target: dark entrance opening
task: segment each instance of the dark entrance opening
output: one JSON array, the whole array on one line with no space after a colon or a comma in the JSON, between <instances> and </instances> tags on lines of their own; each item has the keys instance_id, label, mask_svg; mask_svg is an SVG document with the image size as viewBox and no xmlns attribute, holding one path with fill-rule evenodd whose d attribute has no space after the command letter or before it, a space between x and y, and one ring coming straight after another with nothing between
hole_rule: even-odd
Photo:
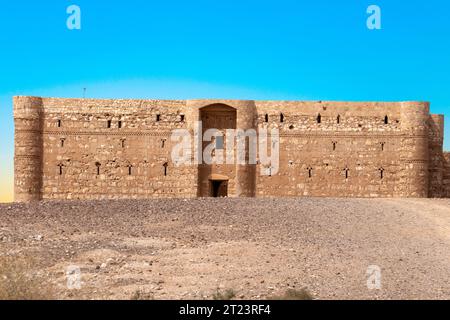
<instances>
[{"instance_id":1,"label":"dark entrance opening","mask_svg":"<svg viewBox=\"0 0 450 320\"><path fill-rule=\"evenodd\" d=\"M211 197L227 197L228 182L226 181L214 180L210 180L211 190Z\"/></svg>"}]
</instances>

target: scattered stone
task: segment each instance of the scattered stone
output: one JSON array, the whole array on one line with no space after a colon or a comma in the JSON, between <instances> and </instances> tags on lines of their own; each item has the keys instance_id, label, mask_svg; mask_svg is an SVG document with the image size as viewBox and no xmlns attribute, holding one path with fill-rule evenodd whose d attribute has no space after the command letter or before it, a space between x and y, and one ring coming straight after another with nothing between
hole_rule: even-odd
<instances>
[{"instance_id":1,"label":"scattered stone","mask_svg":"<svg viewBox=\"0 0 450 320\"><path fill-rule=\"evenodd\" d=\"M5 207L0 205L0 243L4 256L32 253L43 272L61 269L61 265L78 264L83 267L82 279L84 284L81 297L77 292L75 298L98 299L104 297L123 299L123 288L149 288L153 282L158 297L177 298L185 291L187 296L201 298L213 294L218 284L222 284L221 291L234 290L241 299L280 296L289 290L301 291L305 286L314 298L389 299L449 299L447 265L443 256L450 246L450 241L434 231L449 228L448 214L450 207L450 199L324 199L320 198L248 199L229 199L180 200L176 199L101 201L80 201L72 212L64 201L38 203L21 207L11 205L18 214L10 214ZM366 288L366 269L370 264L379 265L382 270L395 270L395 281L375 292ZM64 275L51 271L50 275L58 279L58 288L65 285ZM43 236L43 242L36 242L38 230ZM155 260L153 271L149 271L150 260ZM108 268L119 262L122 268ZM65 293L59 293L58 298L66 299ZM72 230L77 230L76 235L70 235ZM209 245L204 244L204 239L208 239ZM178 220L183 224L170 223ZM68 232L61 235L62 228Z\"/></svg>"}]
</instances>

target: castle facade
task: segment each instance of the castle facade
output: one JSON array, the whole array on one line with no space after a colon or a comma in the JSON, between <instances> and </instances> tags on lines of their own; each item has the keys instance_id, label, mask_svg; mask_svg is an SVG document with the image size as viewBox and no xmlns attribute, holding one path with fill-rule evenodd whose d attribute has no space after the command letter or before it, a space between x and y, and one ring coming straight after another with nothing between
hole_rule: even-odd
<instances>
[{"instance_id":1,"label":"castle facade","mask_svg":"<svg viewBox=\"0 0 450 320\"><path fill-rule=\"evenodd\" d=\"M45 98L20 96L14 98L15 142L15 200L20 202L47 199L97 199L203 197L217 196L244 197L450 197L450 154L443 152L444 116L429 113L429 102L348 102L302 101L204 100L113 100ZM171 154L176 142L171 137L175 129L182 129L192 133L200 120L202 124L202 134L212 127L224 132L228 129L250 130L275 129L279 131L279 158L276 173L270 174L271 168L259 161L252 163L192 163L188 166L174 163Z\"/></svg>"}]
</instances>

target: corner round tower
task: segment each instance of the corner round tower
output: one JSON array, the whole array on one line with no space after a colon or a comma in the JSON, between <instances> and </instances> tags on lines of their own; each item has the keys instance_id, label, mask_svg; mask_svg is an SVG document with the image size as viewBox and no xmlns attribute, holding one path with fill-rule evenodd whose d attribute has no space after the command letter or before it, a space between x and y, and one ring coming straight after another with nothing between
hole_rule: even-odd
<instances>
[{"instance_id":1,"label":"corner round tower","mask_svg":"<svg viewBox=\"0 0 450 320\"><path fill-rule=\"evenodd\" d=\"M237 183L236 188L236 195L239 197L254 197L256 192L256 164L248 163L244 165L237 163L236 166L236 179ZM255 123L257 115L256 106L254 101L248 100L241 103L237 109L237 128L246 131L250 129L256 130L256 123ZM249 153L250 143L246 143L245 154L246 152L245 159L249 159Z\"/></svg>"},{"instance_id":2,"label":"corner round tower","mask_svg":"<svg viewBox=\"0 0 450 320\"><path fill-rule=\"evenodd\" d=\"M13 103L14 107L15 140L14 192L15 201L22 202L36 201L41 199L42 173L42 138L41 134L42 124L42 117L41 119L43 104L41 98L33 97L14 97Z\"/></svg>"},{"instance_id":3,"label":"corner round tower","mask_svg":"<svg viewBox=\"0 0 450 320\"><path fill-rule=\"evenodd\" d=\"M401 126L403 133L401 156L402 185L402 189L397 191L399 196L408 197L428 197L429 189L429 153L428 132L429 102L403 102L401 105Z\"/></svg>"},{"instance_id":4,"label":"corner round tower","mask_svg":"<svg viewBox=\"0 0 450 320\"><path fill-rule=\"evenodd\" d=\"M435 114L431 114L429 118L429 127L428 131L429 141L429 196L435 198L442 197L443 193L444 173L443 141L444 129L444 115Z\"/></svg>"}]
</instances>

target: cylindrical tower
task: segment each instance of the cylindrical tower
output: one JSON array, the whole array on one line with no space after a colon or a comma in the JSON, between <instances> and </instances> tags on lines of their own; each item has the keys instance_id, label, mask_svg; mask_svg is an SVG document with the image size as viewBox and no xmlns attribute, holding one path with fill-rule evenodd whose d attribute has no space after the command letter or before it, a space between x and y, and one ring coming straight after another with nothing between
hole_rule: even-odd
<instances>
[{"instance_id":1,"label":"cylindrical tower","mask_svg":"<svg viewBox=\"0 0 450 320\"><path fill-rule=\"evenodd\" d=\"M401 127L404 135L402 141L402 149L400 154L401 158L401 177L400 184L396 190L396 196L407 197L417 197L421 198L428 197L429 189L429 155L428 130L429 108L429 103L425 102L403 102L401 105Z\"/></svg>"},{"instance_id":2,"label":"cylindrical tower","mask_svg":"<svg viewBox=\"0 0 450 320\"><path fill-rule=\"evenodd\" d=\"M236 166L236 196L241 197L254 197L256 190L256 164L252 164L248 162L245 165L237 163ZM237 110L237 129L245 131L251 129L256 130L256 125L255 121L256 117L256 106L254 101L242 101ZM246 159L249 159L250 139L246 145L245 151L246 153Z\"/></svg>"},{"instance_id":3,"label":"cylindrical tower","mask_svg":"<svg viewBox=\"0 0 450 320\"><path fill-rule=\"evenodd\" d=\"M429 141L429 196L431 197L438 198L442 196L443 188L443 166L444 162L443 155L443 144L444 122L444 115L438 115L432 114L429 119L429 127L428 131Z\"/></svg>"},{"instance_id":4,"label":"cylindrical tower","mask_svg":"<svg viewBox=\"0 0 450 320\"><path fill-rule=\"evenodd\" d=\"M42 99L35 97L14 97L15 146L14 172L15 176L15 188L14 192L15 196L15 201L22 202L36 201L41 199L42 174L42 123Z\"/></svg>"}]
</instances>

